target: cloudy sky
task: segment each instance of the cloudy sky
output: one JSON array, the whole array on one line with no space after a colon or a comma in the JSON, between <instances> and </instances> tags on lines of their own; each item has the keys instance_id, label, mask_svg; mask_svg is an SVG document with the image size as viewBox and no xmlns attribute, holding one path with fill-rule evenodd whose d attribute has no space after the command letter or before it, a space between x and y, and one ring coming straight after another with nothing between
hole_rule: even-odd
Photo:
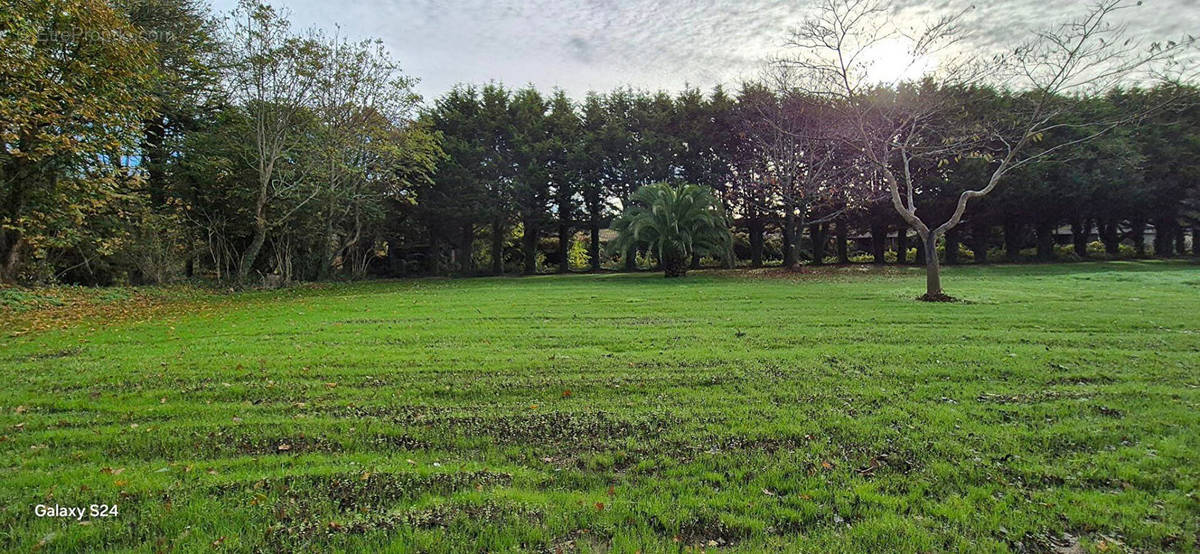
<instances>
[{"instance_id":1,"label":"cloudy sky","mask_svg":"<svg viewBox=\"0 0 1200 554\"><path fill-rule=\"evenodd\" d=\"M639 88L677 90L687 84L707 89L716 84L732 85L756 73L762 58L779 51L788 29L803 19L813 0L274 0L273 5L289 9L297 27L318 26L332 31L338 25L344 34L357 38L380 37L408 72L422 80L418 90L428 99L441 94L457 83L480 83L495 79L513 87L532 83L543 89L559 87L574 95L626 85ZM898 21L920 21L939 14L961 11L974 5L966 17L971 44L983 48L1026 35L1029 31L1085 10L1092 0L896 0ZM1143 5L1123 11L1121 17L1132 33L1149 37L1172 37L1200 33L1200 0L1144 0ZM212 0L214 10L229 11L236 0Z\"/></svg>"}]
</instances>

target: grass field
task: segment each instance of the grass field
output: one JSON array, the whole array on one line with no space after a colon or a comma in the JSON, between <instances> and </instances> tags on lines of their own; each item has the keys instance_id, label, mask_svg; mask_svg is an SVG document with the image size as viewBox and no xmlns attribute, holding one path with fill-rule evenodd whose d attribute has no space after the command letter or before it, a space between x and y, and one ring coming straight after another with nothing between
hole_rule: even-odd
<instances>
[{"instance_id":1,"label":"grass field","mask_svg":"<svg viewBox=\"0 0 1200 554\"><path fill-rule=\"evenodd\" d=\"M135 302L140 292L80 318L36 320L47 308L7 312L0 338L0 550L287 551L297 550L678 552L683 551L1198 551L1200 543L1200 265L1128 262L949 269L944 283L962 304L915 303L924 283L918 270L832 270L823 274L697 273L678 281L647 274L376 282ZM75 519L35 517L35 505L118 505L118 516Z\"/></svg>"}]
</instances>

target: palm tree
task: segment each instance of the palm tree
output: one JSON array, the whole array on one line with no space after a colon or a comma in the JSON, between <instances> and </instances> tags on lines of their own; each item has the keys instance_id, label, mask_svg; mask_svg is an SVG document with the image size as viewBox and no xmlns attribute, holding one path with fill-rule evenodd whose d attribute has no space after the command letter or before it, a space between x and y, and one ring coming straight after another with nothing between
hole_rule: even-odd
<instances>
[{"instance_id":1,"label":"palm tree","mask_svg":"<svg viewBox=\"0 0 1200 554\"><path fill-rule=\"evenodd\" d=\"M722 208L707 188L690 184L674 186L666 183L657 183L641 187L630 196L630 201L621 215L613 222L613 227L618 233L618 237L608 245L610 252L633 253L636 247L644 246L655 255L664 270L666 277L681 277L685 275L691 256L708 254L730 259L732 255L732 240Z\"/></svg>"}]
</instances>

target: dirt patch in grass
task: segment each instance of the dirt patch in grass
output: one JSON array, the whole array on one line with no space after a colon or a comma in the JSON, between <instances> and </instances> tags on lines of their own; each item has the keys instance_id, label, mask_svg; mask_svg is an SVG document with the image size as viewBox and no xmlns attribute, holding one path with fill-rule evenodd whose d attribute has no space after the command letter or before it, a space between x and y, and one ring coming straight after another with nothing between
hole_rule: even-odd
<instances>
[{"instance_id":1,"label":"dirt patch in grass","mask_svg":"<svg viewBox=\"0 0 1200 554\"><path fill-rule=\"evenodd\" d=\"M743 527L729 525L722 521L715 515L695 515L676 524L671 524L661 521L657 516L652 516L649 520L650 526L659 534L669 538L677 544L704 548L733 546L751 535L753 530Z\"/></svg>"},{"instance_id":2,"label":"dirt patch in grass","mask_svg":"<svg viewBox=\"0 0 1200 554\"><path fill-rule=\"evenodd\" d=\"M20 360L27 361L36 361L68 358L77 356L83 352L82 347L75 347L45 352L36 353L23 357L18 357L8 358L12 361L16 361Z\"/></svg>"},{"instance_id":3,"label":"dirt patch in grass","mask_svg":"<svg viewBox=\"0 0 1200 554\"><path fill-rule=\"evenodd\" d=\"M369 419L404 425L423 424L446 413L448 409L444 408L422 405L374 406L357 406L351 405L334 407L310 406L306 413L310 416L314 416L353 419Z\"/></svg>"},{"instance_id":4,"label":"dirt patch in grass","mask_svg":"<svg viewBox=\"0 0 1200 554\"><path fill-rule=\"evenodd\" d=\"M350 435L343 437L324 436L304 434L279 434L275 432L265 432L261 434L193 431L189 434L171 434L144 438L128 443L117 442L107 445L106 455L113 458L154 458L173 454L179 459L213 459L238 456L285 456L312 453L338 454L353 451L367 451L393 454L399 451L412 451L428 449L430 445L425 441L401 434Z\"/></svg>"},{"instance_id":5,"label":"dirt patch in grass","mask_svg":"<svg viewBox=\"0 0 1200 554\"><path fill-rule=\"evenodd\" d=\"M284 498L299 498L332 502L338 511L358 510L364 507L382 507L394 505L399 500L416 498L425 494L447 495L460 490L511 485L513 476L509 473L481 471L433 473L424 475L415 473L346 473L324 476L299 476L273 481L263 481L261 487L270 490L282 490Z\"/></svg>"},{"instance_id":6,"label":"dirt patch in grass","mask_svg":"<svg viewBox=\"0 0 1200 554\"><path fill-rule=\"evenodd\" d=\"M430 423L432 427L469 437L489 437L501 444L540 444L570 442L603 442L630 437L645 437L656 436L681 423L678 417L660 416L634 420L622 418L606 412L549 412L532 414L518 414L503 416L451 416L434 418Z\"/></svg>"},{"instance_id":7,"label":"dirt patch in grass","mask_svg":"<svg viewBox=\"0 0 1200 554\"><path fill-rule=\"evenodd\" d=\"M1011 395L986 393L980 394L976 400L982 403L1007 404L1028 404L1044 402L1050 402L1059 400L1083 398L1088 395L1083 393L1071 392L1061 392L1052 390L1050 391Z\"/></svg>"},{"instance_id":8,"label":"dirt patch in grass","mask_svg":"<svg viewBox=\"0 0 1200 554\"><path fill-rule=\"evenodd\" d=\"M514 517L539 522L545 517L541 511L525 505L489 500L482 503L446 503L423 507L394 510L391 506L427 495L449 495L458 491L512 485L512 474L485 471L425 474L410 473L345 473L323 476L300 476L258 481L252 485L236 484L219 487L215 492L220 495L249 493L255 503L269 502L272 524L267 528L266 541L274 550L289 551L324 542L338 535L384 532L403 526L422 528L443 528L457 521L466 520L497 523Z\"/></svg>"},{"instance_id":9,"label":"dirt patch in grass","mask_svg":"<svg viewBox=\"0 0 1200 554\"><path fill-rule=\"evenodd\" d=\"M545 514L540 509L516 502L488 500L481 503L450 502L395 511L368 511L348 512L327 520L319 514L306 513L293 503L289 512L288 506L276 506L277 523L268 528L267 543L276 549L287 550L314 545L343 534L364 534L389 531L402 527L426 529L444 529L460 522L501 526L506 522L517 520L539 524L544 520Z\"/></svg>"},{"instance_id":10,"label":"dirt patch in grass","mask_svg":"<svg viewBox=\"0 0 1200 554\"><path fill-rule=\"evenodd\" d=\"M301 505L323 505L336 512L362 511L366 508L385 508L406 500L412 500L428 494L448 495L458 491L511 485L513 477L508 473L484 470L425 474L401 472L350 472L321 475L298 475L247 482L230 483L211 487L210 492L215 496L232 496L245 495L248 500L254 501L258 498L276 498L276 504Z\"/></svg>"}]
</instances>

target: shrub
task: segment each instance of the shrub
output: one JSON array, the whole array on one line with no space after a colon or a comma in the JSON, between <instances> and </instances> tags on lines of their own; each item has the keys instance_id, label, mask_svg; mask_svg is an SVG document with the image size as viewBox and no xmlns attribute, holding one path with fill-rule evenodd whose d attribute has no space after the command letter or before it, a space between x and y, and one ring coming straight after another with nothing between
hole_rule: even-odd
<instances>
[{"instance_id":1,"label":"shrub","mask_svg":"<svg viewBox=\"0 0 1200 554\"><path fill-rule=\"evenodd\" d=\"M590 237L583 237L583 238L572 240L569 246L567 255L568 257L568 265L571 270L580 271L589 269L591 261L588 249L590 241Z\"/></svg>"},{"instance_id":2,"label":"shrub","mask_svg":"<svg viewBox=\"0 0 1200 554\"><path fill-rule=\"evenodd\" d=\"M653 255L661 264L667 277L680 277L685 275L691 255L718 254L726 257L730 256L732 240L722 208L708 188L689 184L674 186L664 183L646 185L634 192L626 209L612 224L619 236L607 246L613 252L624 252L645 245L648 255Z\"/></svg>"}]
</instances>

